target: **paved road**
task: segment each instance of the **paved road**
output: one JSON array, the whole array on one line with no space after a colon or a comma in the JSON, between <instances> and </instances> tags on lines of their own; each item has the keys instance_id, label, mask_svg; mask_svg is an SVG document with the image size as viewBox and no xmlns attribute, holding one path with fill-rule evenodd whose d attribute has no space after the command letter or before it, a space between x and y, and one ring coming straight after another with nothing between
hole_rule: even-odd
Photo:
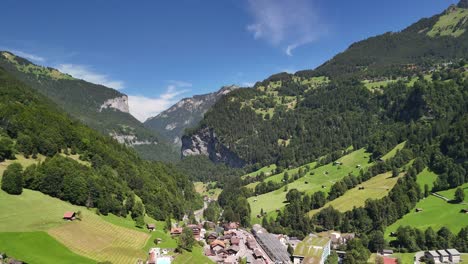
<instances>
[{"instance_id":1,"label":"paved road","mask_svg":"<svg viewBox=\"0 0 468 264\"><path fill-rule=\"evenodd\" d=\"M203 213L204 211L208 206L208 202L204 201L204 205L203 208L198 210L194 212L195 220L196 218L197 222L200 222L202 217L203 217Z\"/></svg>"},{"instance_id":2,"label":"paved road","mask_svg":"<svg viewBox=\"0 0 468 264\"><path fill-rule=\"evenodd\" d=\"M423 263L418 260L423 256L424 256L424 251L420 251L415 253L415 257L414 264L418 264Z\"/></svg>"}]
</instances>

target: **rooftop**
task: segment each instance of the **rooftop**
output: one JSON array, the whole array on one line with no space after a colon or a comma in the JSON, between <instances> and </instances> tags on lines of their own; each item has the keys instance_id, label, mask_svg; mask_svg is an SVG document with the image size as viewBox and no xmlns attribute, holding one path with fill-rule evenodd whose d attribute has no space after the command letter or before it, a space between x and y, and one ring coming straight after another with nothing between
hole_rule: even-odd
<instances>
[{"instance_id":1,"label":"rooftop","mask_svg":"<svg viewBox=\"0 0 468 264\"><path fill-rule=\"evenodd\" d=\"M458 250L454 249L447 249L446 251L451 255L460 255L460 252Z\"/></svg>"},{"instance_id":2,"label":"rooftop","mask_svg":"<svg viewBox=\"0 0 468 264\"><path fill-rule=\"evenodd\" d=\"M318 263L320 260L323 253L323 248L330 242L330 238L324 236L310 235L305 238L302 242L298 243L294 251L294 256L304 257L303 263Z\"/></svg>"},{"instance_id":3,"label":"rooftop","mask_svg":"<svg viewBox=\"0 0 468 264\"><path fill-rule=\"evenodd\" d=\"M257 233L258 242L274 263L275 262L279 262L288 263L290 262L290 258L286 248L277 238L275 235L268 233Z\"/></svg>"}]
</instances>

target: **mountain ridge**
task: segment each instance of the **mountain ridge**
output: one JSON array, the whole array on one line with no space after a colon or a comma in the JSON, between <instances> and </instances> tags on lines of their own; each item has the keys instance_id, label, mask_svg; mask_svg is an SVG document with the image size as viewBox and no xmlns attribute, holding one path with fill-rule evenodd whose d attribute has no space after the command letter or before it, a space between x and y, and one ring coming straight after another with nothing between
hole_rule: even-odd
<instances>
[{"instance_id":1,"label":"mountain ridge","mask_svg":"<svg viewBox=\"0 0 468 264\"><path fill-rule=\"evenodd\" d=\"M112 136L121 143L132 146L146 159L173 161L177 160L178 156L172 146L167 143L164 139L154 131L149 130L139 121L129 113L128 96L121 92L111 88L72 77L71 75L62 73L54 68L37 65L8 51L2 51L0 57L0 66L20 80L24 82L59 105L64 111L104 134Z\"/></svg>"},{"instance_id":2,"label":"mountain ridge","mask_svg":"<svg viewBox=\"0 0 468 264\"><path fill-rule=\"evenodd\" d=\"M458 7L450 7L443 12L428 18L423 18L401 31L382 34L352 44L346 49L315 69L299 71L294 74L284 73L275 74L264 80L256 83L254 87L235 91L216 103L205 115L198 127L186 132L183 137L182 156L195 155L204 155L210 157L211 161L240 164L234 160L240 159L246 164L268 165L274 163L285 167L303 164L324 154L347 148L352 144L356 149L369 144L368 136L386 126L394 126L386 117L367 114L383 112L388 109L380 109L379 94L385 94L385 87L393 83L402 82L409 86L426 74L430 80L431 73L458 63L467 58L468 50L468 23L463 22L468 14L467 9ZM395 122L407 122L428 109L413 109L409 111L403 110L400 117L393 117ZM229 156L224 156L220 149L230 149ZM449 29L458 34L441 34ZM438 30L439 34L427 34L434 29ZM452 16L452 12L459 12L460 16ZM377 157L383 150L373 153ZM377 100L370 105L370 99Z\"/></svg>"},{"instance_id":3,"label":"mountain ridge","mask_svg":"<svg viewBox=\"0 0 468 264\"><path fill-rule=\"evenodd\" d=\"M184 98L179 101L164 111L153 117L148 118L144 123L145 126L155 131L164 136L175 145L179 147L181 146L181 138L185 130L194 126L203 118L203 116L209 109L215 103L223 96L239 88L237 85L230 85L221 87L218 91L199 95L195 95L191 97Z\"/></svg>"}]
</instances>

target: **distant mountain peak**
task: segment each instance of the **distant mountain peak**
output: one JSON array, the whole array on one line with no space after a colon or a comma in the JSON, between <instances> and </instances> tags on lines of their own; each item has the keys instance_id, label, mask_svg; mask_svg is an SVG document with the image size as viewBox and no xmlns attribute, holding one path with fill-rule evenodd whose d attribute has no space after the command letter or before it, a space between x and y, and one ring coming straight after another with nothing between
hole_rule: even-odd
<instances>
[{"instance_id":1,"label":"distant mountain peak","mask_svg":"<svg viewBox=\"0 0 468 264\"><path fill-rule=\"evenodd\" d=\"M158 132L176 145L181 145L181 137L185 129L195 126L203 117L206 111L210 109L212 105L216 103L221 97L239 88L238 86L234 85L222 86L218 91L212 93L197 95L187 98L181 100L156 116L149 118L143 123L148 127Z\"/></svg>"}]
</instances>

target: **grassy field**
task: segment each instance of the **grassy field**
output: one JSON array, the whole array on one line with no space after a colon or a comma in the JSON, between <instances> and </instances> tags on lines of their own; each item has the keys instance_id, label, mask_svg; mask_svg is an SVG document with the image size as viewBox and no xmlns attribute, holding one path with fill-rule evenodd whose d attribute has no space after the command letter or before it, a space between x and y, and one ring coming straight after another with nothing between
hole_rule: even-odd
<instances>
[{"instance_id":1,"label":"grassy field","mask_svg":"<svg viewBox=\"0 0 468 264\"><path fill-rule=\"evenodd\" d=\"M126 263L133 262L137 259L146 257L145 247L150 237L148 233L121 227L103 219L92 211L83 207L75 206L60 200L43 194L39 192L25 189L22 194L17 196L9 195L0 190L0 211L10 213L0 215L0 232L17 232L46 231L54 238L74 252L83 256L97 260L108 260L114 263ZM79 209L83 215L83 221L66 222L61 219L65 211L78 211ZM42 255L36 257L46 257L50 253L47 251L42 251Z\"/></svg>"},{"instance_id":2,"label":"grassy field","mask_svg":"<svg viewBox=\"0 0 468 264\"><path fill-rule=\"evenodd\" d=\"M85 211L84 216L82 221L74 221L49 229L48 233L60 242L75 252L87 257L101 261L110 261L113 263L129 263L136 262L137 259L146 257L146 253L143 249L150 237L149 233L122 227L103 220L101 217L89 211Z\"/></svg>"},{"instance_id":3,"label":"grassy field","mask_svg":"<svg viewBox=\"0 0 468 264\"><path fill-rule=\"evenodd\" d=\"M11 164L16 162L19 163L25 168L33 164L35 164L41 161L45 160L45 156L41 155L37 155L39 156L35 159L30 158L28 159L23 156L24 155L16 155L16 159L14 160L6 160L0 163L0 177L2 176L5 169Z\"/></svg>"},{"instance_id":4,"label":"grassy field","mask_svg":"<svg viewBox=\"0 0 468 264\"><path fill-rule=\"evenodd\" d=\"M461 228L466 226L468 222L468 215L460 213L461 209L467 208L468 194L468 182L462 186L465 193L465 204L452 204L445 201L432 195L418 202L415 208L420 208L424 210L417 213L413 210L393 224L387 227L385 234L388 239L390 232L396 231L399 226L407 225L421 229L425 229L431 226L435 231L445 226L455 233L458 233ZM437 193L448 198L452 199L456 189L451 189Z\"/></svg>"},{"instance_id":5,"label":"grassy field","mask_svg":"<svg viewBox=\"0 0 468 264\"><path fill-rule=\"evenodd\" d=\"M194 263L199 264L210 264L214 263L207 257L203 255L203 249L199 246L195 246L192 251L193 252L184 252L183 254L177 255L173 263L176 264L190 264Z\"/></svg>"},{"instance_id":6,"label":"grassy field","mask_svg":"<svg viewBox=\"0 0 468 264\"><path fill-rule=\"evenodd\" d=\"M223 189L217 188L208 190L207 188L208 184L212 184L213 183L194 182L195 189L197 193L201 194L203 196L207 196L212 199L215 200L217 200L222 190Z\"/></svg>"},{"instance_id":7,"label":"grassy field","mask_svg":"<svg viewBox=\"0 0 468 264\"><path fill-rule=\"evenodd\" d=\"M379 199L385 197L397 182L398 178L404 175L402 174L398 177L392 177L391 172L387 172L376 176L354 188L348 191L343 195L332 201L325 204L322 208L310 211L309 214L311 216L319 212L320 210L329 206L333 206L333 207L341 212L345 212L353 209L353 207L364 207L366 199ZM364 187L364 190L359 190L359 187Z\"/></svg>"},{"instance_id":8,"label":"grassy field","mask_svg":"<svg viewBox=\"0 0 468 264\"><path fill-rule=\"evenodd\" d=\"M381 81L371 82L367 80L363 82L365 87L370 90L372 91L373 90L381 87L385 87L389 85L388 84L397 82L397 80L387 80Z\"/></svg>"},{"instance_id":9,"label":"grassy field","mask_svg":"<svg viewBox=\"0 0 468 264\"><path fill-rule=\"evenodd\" d=\"M388 160L390 158L394 157L396 154L396 152L404 148L404 147L406 143L406 141L403 142L394 147L393 149L383 156L382 157L383 160Z\"/></svg>"},{"instance_id":10,"label":"grassy field","mask_svg":"<svg viewBox=\"0 0 468 264\"><path fill-rule=\"evenodd\" d=\"M369 160L369 155L364 149L360 149L349 154L337 160L343 163L340 165L333 165L333 163L328 164L312 170L305 176L287 185L290 190L294 188L308 193L313 193L319 190L322 190L328 192L332 184L344 177L350 173L358 174L360 169L356 167L360 164L362 169L370 165ZM285 206L286 196L287 192L284 191L284 187L279 189L259 196L250 197L248 200L250 204L252 212L252 222L256 223L260 220L256 217L262 209L267 213L280 209ZM292 175L294 172L292 171L288 174ZM326 188L321 188L323 184ZM293 170L299 170L297 168Z\"/></svg>"},{"instance_id":11,"label":"grassy field","mask_svg":"<svg viewBox=\"0 0 468 264\"><path fill-rule=\"evenodd\" d=\"M21 233L15 232L0 232L0 240L2 244L1 248L2 252L7 252L8 255L29 263L39 264L60 263L68 263L72 264L77 263L87 264L96 263L96 261L83 257L72 252L67 248L48 235L47 233L39 231L40 232L25 232Z\"/></svg>"},{"instance_id":12,"label":"grassy field","mask_svg":"<svg viewBox=\"0 0 468 264\"><path fill-rule=\"evenodd\" d=\"M289 176L290 177L291 177L295 174L298 173L300 168L305 168L306 166L310 166L310 168L314 168L316 166L316 162L312 162L293 169L285 170L284 172L272 175L263 180L265 181L263 182L268 182L272 181L273 182L278 183L282 181L285 173L288 172ZM253 189L260 183L258 180L257 182L253 182L245 186L245 187ZM270 165L273 167L274 166L276 169L276 165Z\"/></svg>"},{"instance_id":13,"label":"grassy field","mask_svg":"<svg viewBox=\"0 0 468 264\"><path fill-rule=\"evenodd\" d=\"M435 181L437 178L437 174L431 171L426 168L417 176L417 182L420 186L422 191L424 191L424 186L426 183L429 187L429 190L431 190L433 186Z\"/></svg>"},{"instance_id":14,"label":"grassy field","mask_svg":"<svg viewBox=\"0 0 468 264\"><path fill-rule=\"evenodd\" d=\"M68 203L33 190L24 189L22 195L10 195L5 192L0 190L0 212L9 212L0 214L0 232L16 232L39 231L43 231L53 227L59 226L64 224L62 218L64 211L76 211L80 210L84 213L87 209L86 208L72 205Z\"/></svg>"},{"instance_id":15,"label":"grassy field","mask_svg":"<svg viewBox=\"0 0 468 264\"><path fill-rule=\"evenodd\" d=\"M265 166L258 170L242 176L240 177L243 179L251 177L253 177L260 174L262 172L264 172L268 177L268 175L272 175L273 171L275 171L277 166L275 165L277 164L270 164L272 165Z\"/></svg>"},{"instance_id":16,"label":"grassy field","mask_svg":"<svg viewBox=\"0 0 468 264\"><path fill-rule=\"evenodd\" d=\"M468 18L468 11L465 9L457 8L456 12L452 12L442 15L437 22L433 27L426 35L433 37L440 36L452 36L457 37L463 34L466 30L462 27L454 31L453 30L458 23L462 20Z\"/></svg>"}]
</instances>

